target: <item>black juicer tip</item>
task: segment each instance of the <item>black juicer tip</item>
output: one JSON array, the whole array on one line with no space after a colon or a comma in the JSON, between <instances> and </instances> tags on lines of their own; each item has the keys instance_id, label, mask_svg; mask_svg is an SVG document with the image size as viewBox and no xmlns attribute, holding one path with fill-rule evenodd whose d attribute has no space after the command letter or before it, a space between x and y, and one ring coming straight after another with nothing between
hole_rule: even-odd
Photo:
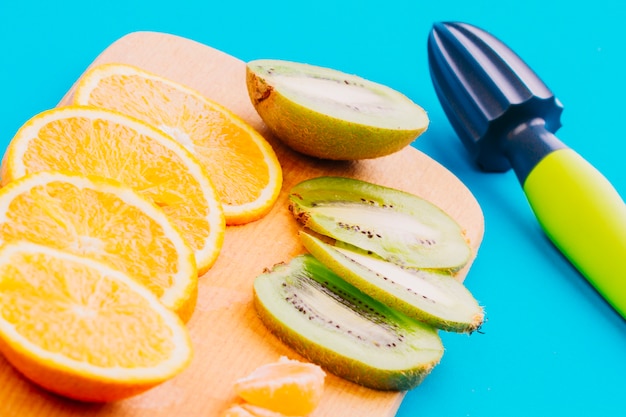
<instances>
[{"instance_id":1,"label":"black juicer tip","mask_svg":"<svg viewBox=\"0 0 626 417\"><path fill-rule=\"evenodd\" d=\"M519 137L510 133L527 124L540 124L547 132L555 133L561 125L560 118L563 108L559 101L531 69L508 47L486 31L466 23L450 22L440 22L434 24L428 39L428 57L431 76L437 95L452 126L480 167L487 171L506 171L516 164L512 159L519 150ZM547 144L534 140L521 146L547 146L552 150L561 146L556 138L548 138ZM521 180L526 177L529 167L521 166L516 171ZM541 156L546 153L546 149L531 150Z\"/></svg>"}]
</instances>

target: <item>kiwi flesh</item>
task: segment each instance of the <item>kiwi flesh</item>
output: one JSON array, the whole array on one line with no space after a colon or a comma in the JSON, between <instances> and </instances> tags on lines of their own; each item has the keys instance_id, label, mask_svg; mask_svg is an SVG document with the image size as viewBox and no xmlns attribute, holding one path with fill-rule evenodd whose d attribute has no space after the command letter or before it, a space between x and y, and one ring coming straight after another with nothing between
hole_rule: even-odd
<instances>
[{"instance_id":1,"label":"kiwi flesh","mask_svg":"<svg viewBox=\"0 0 626 417\"><path fill-rule=\"evenodd\" d=\"M251 102L262 119L276 137L296 151L315 157L336 160L350 160L376 158L396 152L407 146L427 129L429 121L426 111L403 94L391 88L354 75L328 68L289 61L264 59L248 62L246 69L246 83Z\"/></svg>"},{"instance_id":2,"label":"kiwi flesh","mask_svg":"<svg viewBox=\"0 0 626 417\"><path fill-rule=\"evenodd\" d=\"M445 271L405 268L347 245L333 246L302 230L300 234L302 243L312 255L340 277L371 297L408 316L447 331L471 333L480 327L484 319L484 313L477 301L466 287Z\"/></svg>"},{"instance_id":3,"label":"kiwi flesh","mask_svg":"<svg viewBox=\"0 0 626 417\"><path fill-rule=\"evenodd\" d=\"M340 377L372 389L400 391L412 389L420 383L439 362L443 354L443 346L436 329L390 308L363 293L339 277L310 254L295 256L289 263L280 263L257 277L254 282L254 306L264 325L282 341L304 357Z\"/></svg>"},{"instance_id":4,"label":"kiwi flesh","mask_svg":"<svg viewBox=\"0 0 626 417\"><path fill-rule=\"evenodd\" d=\"M468 262L471 256L471 250L459 224L445 212L430 202L412 194L395 189L351 178L326 176L306 180L292 187L289 196L289 208L297 220L305 227L320 234L371 252L385 260L408 268L459 270Z\"/></svg>"}]
</instances>

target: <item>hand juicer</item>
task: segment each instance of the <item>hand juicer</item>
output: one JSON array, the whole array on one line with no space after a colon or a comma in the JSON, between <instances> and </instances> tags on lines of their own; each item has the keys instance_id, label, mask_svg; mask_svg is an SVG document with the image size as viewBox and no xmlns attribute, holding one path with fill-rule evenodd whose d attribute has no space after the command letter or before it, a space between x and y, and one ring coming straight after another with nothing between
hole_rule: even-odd
<instances>
[{"instance_id":1,"label":"hand juicer","mask_svg":"<svg viewBox=\"0 0 626 417\"><path fill-rule=\"evenodd\" d=\"M611 305L620 314L626 319L626 205L616 190L602 174L554 135L560 126L561 103L531 69L507 46L488 32L467 23L446 22L435 24L428 38L428 56L432 81L443 108L458 136L483 170L501 172L513 168L520 182L532 209L545 232L555 245Z\"/></svg>"}]
</instances>

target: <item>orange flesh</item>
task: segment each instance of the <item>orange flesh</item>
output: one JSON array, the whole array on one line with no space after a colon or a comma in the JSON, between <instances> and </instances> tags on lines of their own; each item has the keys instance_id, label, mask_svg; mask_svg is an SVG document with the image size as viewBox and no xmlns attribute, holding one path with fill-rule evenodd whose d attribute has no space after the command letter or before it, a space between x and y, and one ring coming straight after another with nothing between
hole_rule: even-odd
<instances>
[{"instance_id":1,"label":"orange flesh","mask_svg":"<svg viewBox=\"0 0 626 417\"><path fill-rule=\"evenodd\" d=\"M254 172L255 176L245 176L244 181L238 182L237 193L226 184L216 185L219 195L227 197L226 204L241 204L259 197L259 193L268 182L269 177L263 161L263 156L258 148L249 146L249 133L241 129L221 113L206 103L167 84L160 81L131 75L113 75L100 81L100 90L107 93L99 95L97 89L91 93L90 104L97 106L106 107L111 105L111 94L125 104L116 110L141 119L171 135L186 147L202 161L221 161L217 164L207 167L212 173L219 171L216 175L242 180L241 175L249 171ZM191 138L199 138L196 142ZM241 171L242 166L247 169Z\"/></svg>"},{"instance_id":2,"label":"orange flesh","mask_svg":"<svg viewBox=\"0 0 626 417\"><path fill-rule=\"evenodd\" d=\"M171 340L172 334L162 321L161 317L150 309L146 301L137 296L119 283L80 263L59 260L35 253L19 254L23 259L15 261L18 266L6 265L0 269L0 301L2 318L14 325L18 333L34 344L49 352L58 353L70 359L105 368L120 367L126 368L155 366L170 356L174 346Z\"/></svg>"},{"instance_id":3,"label":"orange flesh","mask_svg":"<svg viewBox=\"0 0 626 417\"><path fill-rule=\"evenodd\" d=\"M27 172L36 172L54 167L55 170L87 173L115 179L142 193L163 209L181 231L192 247L197 248L203 245L210 231L210 226L203 214L209 210L205 200L198 198L190 205L188 199L193 195L202 195L201 188L175 153L144 135L139 135L133 129L112 121L79 117L72 117L52 121L41 128L38 138L29 141L28 148L24 155L23 162ZM127 144L132 139L133 143L132 147ZM71 136L73 140L63 140ZM139 174L137 167L142 167Z\"/></svg>"},{"instance_id":4,"label":"orange flesh","mask_svg":"<svg viewBox=\"0 0 626 417\"><path fill-rule=\"evenodd\" d=\"M54 182L43 186L33 187L30 192L17 195L10 204L6 214L7 220L0 224L0 240L5 241L27 240L69 251L104 261L138 279L158 296L163 295L163 289L171 286L170 275L177 272L177 253L170 240L164 238L163 227L136 208L124 203L114 195L93 190L80 189L68 183ZM139 244L135 244L130 240L142 235L147 237Z\"/></svg>"}]
</instances>

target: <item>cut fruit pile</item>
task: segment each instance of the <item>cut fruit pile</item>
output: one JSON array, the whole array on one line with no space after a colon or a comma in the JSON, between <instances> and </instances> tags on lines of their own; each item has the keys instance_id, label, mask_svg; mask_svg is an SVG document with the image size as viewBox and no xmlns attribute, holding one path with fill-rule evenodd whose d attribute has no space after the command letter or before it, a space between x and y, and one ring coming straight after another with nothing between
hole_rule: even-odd
<instances>
[{"instance_id":1,"label":"cut fruit pile","mask_svg":"<svg viewBox=\"0 0 626 417\"><path fill-rule=\"evenodd\" d=\"M458 332L474 332L484 321L484 312L472 295L453 275L470 260L470 249L461 229L455 221L434 205L416 196L397 190L354 179L337 177L318 177L298 184L290 190L290 211L305 228L300 233L302 243L311 254L299 255L286 264L279 264L255 279L254 286L255 307L262 321L276 336L303 356L334 374L367 387L382 390L408 390L418 385L439 362L443 354L443 346L436 329Z\"/></svg>"},{"instance_id":2,"label":"cut fruit pile","mask_svg":"<svg viewBox=\"0 0 626 417\"><path fill-rule=\"evenodd\" d=\"M196 307L199 277L211 268L220 254L227 225L239 225L261 219L272 209L282 188L282 169L271 145L239 116L188 87L131 65L107 64L92 67L77 83L71 105L39 113L22 126L10 143L1 164L0 217L0 351L19 372L43 388L67 397L90 402L114 401L133 396L175 377L189 365L193 351L185 325ZM383 390L408 390L420 383L441 359L444 349L437 329L471 333L481 326L485 314L472 295L454 276L471 258L471 250L458 223L429 202L404 192L348 178L322 177L298 183L289 193L290 211L303 227L298 237L308 252L275 267L254 279L254 306L266 327L311 363L285 359L262 366L233 385L238 399L223 417L268 417L305 416L313 412L321 400L326 370L363 386ZM362 159L388 155L406 146L429 126L425 111L396 91L354 76L302 64L262 60L247 64L247 85L253 106L274 134L299 152L327 159Z\"/></svg>"},{"instance_id":3,"label":"cut fruit pile","mask_svg":"<svg viewBox=\"0 0 626 417\"><path fill-rule=\"evenodd\" d=\"M112 401L135 395L169 379L185 369L191 359L191 347L184 323L192 316L196 304L199 276L208 271L218 258L223 242L226 224L240 224L259 219L271 209L282 186L282 170L270 145L252 128L233 113L181 85L125 64L94 67L77 85L74 104L45 111L33 117L19 129L6 150L1 168L0 213L0 263L0 350L12 365L35 383L58 394L84 401Z\"/></svg>"},{"instance_id":4,"label":"cut fruit pile","mask_svg":"<svg viewBox=\"0 0 626 417\"><path fill-rule=\"evenodd\" d=\"M315 410L322 398L325 375L324 371L317 365L281 357L277 362L263 365L256 369L250 374L236 381L233 389L245 403L233 405L226 411L223 417L265 417L306 416Z\"/></svg>"}]
</instances>

